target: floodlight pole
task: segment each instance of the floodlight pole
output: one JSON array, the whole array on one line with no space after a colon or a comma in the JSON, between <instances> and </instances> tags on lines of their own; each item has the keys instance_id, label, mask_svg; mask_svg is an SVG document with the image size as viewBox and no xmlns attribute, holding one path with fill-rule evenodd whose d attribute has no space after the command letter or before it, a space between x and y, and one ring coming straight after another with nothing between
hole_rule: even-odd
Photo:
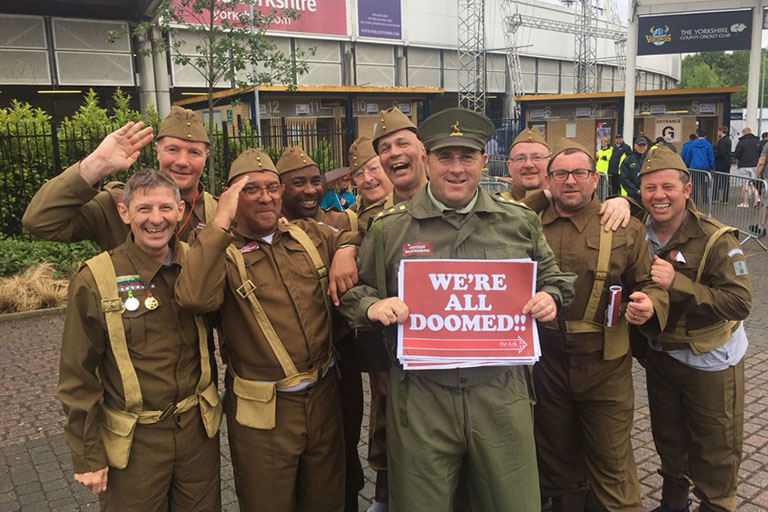
<instances>
[{"instance_id":1,"label":"floodlight pole","mask_svg":"<svg viewBox=\"0 0 768 512\"><path fill-rule=\"evenodd\" d=\"M256 64L254 63L252 68L253 78L254 100L254 119L259 140L259 145L263 146L263 142L261 138L260 111L259 94L259 86L257 68ZM249 0L249 11L250 15L249 20L249 31L252 36L254 29L253 24L254 11L253 8L253 0Z\"/></svg>"}]
</instances>

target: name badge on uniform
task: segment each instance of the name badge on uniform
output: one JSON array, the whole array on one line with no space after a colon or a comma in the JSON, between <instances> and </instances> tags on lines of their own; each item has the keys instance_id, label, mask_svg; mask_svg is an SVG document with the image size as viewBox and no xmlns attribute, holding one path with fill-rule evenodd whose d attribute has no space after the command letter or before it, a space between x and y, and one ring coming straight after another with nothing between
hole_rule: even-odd
<instances>
[{"instance_id":1,"label":"name badge on uniform","mask_svg":"<svg viewBox=\"0 0 768 512\"><path fill-rule=\"evenodd\" d=\"M402 256L423 255L431 255L433 252L433 246L431 242L414 242L412 243L404 243L402 246Z\"/></svg>"}]
</instances>

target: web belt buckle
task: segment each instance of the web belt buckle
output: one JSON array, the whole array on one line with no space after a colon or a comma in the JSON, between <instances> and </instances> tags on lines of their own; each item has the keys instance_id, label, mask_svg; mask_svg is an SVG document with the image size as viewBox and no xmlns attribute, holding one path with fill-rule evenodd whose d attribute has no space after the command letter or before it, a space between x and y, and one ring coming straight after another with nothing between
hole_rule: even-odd
<instances>
[{"instance_id":1,"label":"web belt buckle","mask_svg":"<svg viewBox=\"0 0 768 512\"><path fill-rule=\"evenodd\" d=\"M244 299L248 297L252 293L256 290L256 287L250 279L245 281L241 286L236 289L236 291L240 297Z\"/></svg>"},{"instance_id":2,"label":"web belt buckle","mask_svg":"<svg viewBox=\"0 0 768 512\"><path fill-rule=\"evenodd\" d=\"M124 305L121 299L119 298L114 298L102 299L101 304L102 302L102 308L104 312L111 312L115 311L122 312L124 309Z\"/></svg>"},{"instance_id":3,"label":"web belt buckle","mask_svg":"<svg viewBox=\"0 0 768 512\"><path fill-rule=\"evenodd\" d=\"M158 419L158 422L162 422L164 421L172 415L173 415L177 408L177 404L175 402L171 402L165 408L162 412Z\"/></svg>"}]
</instances>

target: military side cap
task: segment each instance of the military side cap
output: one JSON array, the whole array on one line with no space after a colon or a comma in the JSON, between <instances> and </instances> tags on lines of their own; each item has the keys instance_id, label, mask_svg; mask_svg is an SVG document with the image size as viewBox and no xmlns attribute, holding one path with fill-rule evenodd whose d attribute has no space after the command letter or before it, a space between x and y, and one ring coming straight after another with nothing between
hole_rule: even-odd
<instances>
[{"instance_id":1,"label":"military side cap","mask_svg":"<svg viewBox=\"0 0 768 512\"><path fill-rule=\"evenodd\" d=\"M365 136L362 136L355 140L350 147L348 155L349 161L350 173L353 174L363 165L371 159L377 156L370 138Z\"/></svg>"},{"instance_id":2,"label":"military side cap","mask_svg":"<svg viewBox=\"0 0 768 512\"><path fill-rule=\"evenodd\" d=\"M374 131L372 143L375 150L378 154L378 141L383 137L390 134L404 129L408 129L416 133L417 129L414 123L401 111L396 107L391 107L388 109L379 112L379 118Z\"/></svg>"},{"instance_id":3,"label":"military side cap","mask_svg":"<svg viewBox=\"0 0 768 512\"><path fill-rule=\"evenodd\" d=\"M510 147L510 149L517 144L526 142L537 143L542 144L549 148L549 147L546 141L542 136L538 128L534 127L522 130L513 141Z\"/></svg>"},{"instance_id":4,"label":"military side cap","mask_svg":"<svg viewBox=\"0 0 768 512\"><path fill-rule=\"evenodd\" d=\"M240 154L231 165L227 183L228 184L236 177L250 172L269 171L276 173L278 172L273 162L267 152L260 148L249 149Z\"/></svg>"},{"instance_id":5,"label":"military side cap","mask_svg":"<svg viewBox=\"0 0 768 512\"><path fill-rule=\"evenodd\" d=\"M158 140L165 136L172 136L186 141L210 143L207 133L203 125L200 113L187 109L178 106L174 106L169 114L162 120L157 136Z\"/></svg>"},{"instance_id":6,"label":"military side cap","mask_svg":"<svg viewBox=\"0 0 768 512\"><path fill-rule=\"evenodd\" d=\"M639 174L642 175L661 170L676 169L691 174L680 155L666 146L660 146L651 149L646 156Z\"/></svg>"},{"instance_id":7,"label":"military side cap","mask_svg":"<svg viewBox=\"0 0 768 512\"><path fill-rule=\"evenodd\" d=\"M455 146L467 147L481 150L485 148L486 143L493 133L495 126L485 115L474 111L456 107L452 107L432 115L422 123L418 130L418 134L428 151L436 150L444 147Z\"/></svg>"},{"instance_id":8,"label":"military side cap","mask_svg":"<svg viewBox=\"0 0 768 512\"><path fill-rule=\"evenodd\" d=\"M556 157L556 156L568 150L576 150L585 153L592 163L594 161L592 156L589 151L580 144L574 140L563 137L556 144L549 158L550 164Z\"/></svg>"},{"instance_id":9,"label":"military side cap","mask_svg":"<svg viewBox=\"0 0 768 512\"><path fill-rule=\"evenodd\" d=\"M277 171L280 175L309 166L314 166L319 167L305 152L300 146L292 146L285 149L285 150L277 163Z\"/></svg>"}]
</instances>

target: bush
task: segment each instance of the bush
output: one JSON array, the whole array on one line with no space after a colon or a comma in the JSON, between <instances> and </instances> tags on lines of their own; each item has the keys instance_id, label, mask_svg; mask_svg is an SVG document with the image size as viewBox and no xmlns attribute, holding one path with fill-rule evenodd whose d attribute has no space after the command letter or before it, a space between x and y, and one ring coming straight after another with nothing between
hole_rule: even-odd
<instances>
[{"instance_id":1,"label":"bush","mask_svg":"<svg viewBox=\"0 0 768 512\"><path fill-rule=\"evenodd\" d=\"M87 259L101 252L95 244L89 241L68 244L64 243L38 240L32 241L17 239L0 239L0 253L3 257L0 261L0 276L21 275L26 269L44 262L49 262L54 268L54 277L69 277Z\"/></svg>"},{"instance_id":2,"label":"bush","mask_svg":"<svg viewBox=\"0 0 768 512\"><path fill-rule=\"evenodd\" d=\"M66 302L67 290L67 281L56 277L56 273L51 264L46 262L28 268L23 274L0 278L0 313L22 312L62 306Z\"/></svg>"}]
</instances>

